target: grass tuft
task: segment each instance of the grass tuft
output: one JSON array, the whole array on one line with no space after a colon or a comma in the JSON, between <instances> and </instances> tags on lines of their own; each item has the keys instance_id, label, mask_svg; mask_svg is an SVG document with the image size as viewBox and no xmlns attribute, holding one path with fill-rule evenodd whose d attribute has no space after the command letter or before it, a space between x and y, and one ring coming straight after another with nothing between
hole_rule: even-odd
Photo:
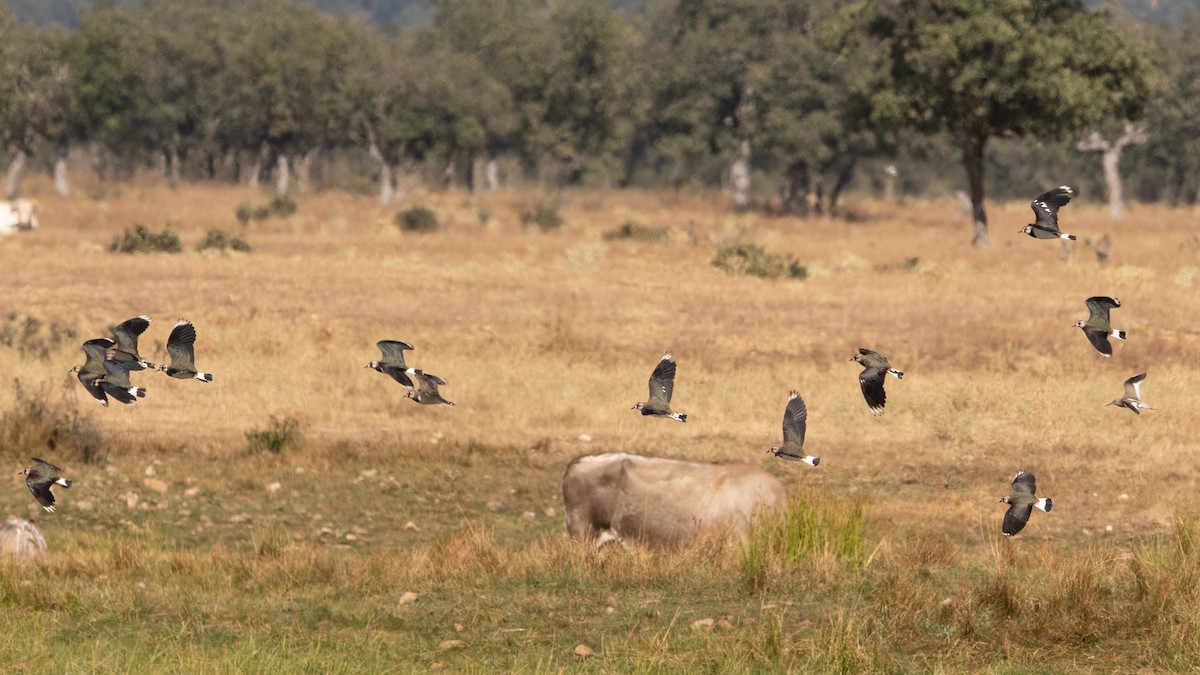
<instances>
[{"instance_id":1,"label":"grass tuft","mask_svg":"<svg viewBox=\"0 0 1200 675\"><path fill-rule=\"evenodd\" d=\"M543 231L550 231L559 229L565 222L556 205L550 202L543 202L521 215L521 223L527 226L535 226Z\"/></svg>"},{"instance_id":2,"label":"grass tuft","mask_svg":"<svg viewBox=\"0 0 1200 675\"><path fill-rule=\"evenodd\" d=\"M69 457L88 464L103 460L107 455L103 433L100 427L90 415L81 413L72 405L50 403L48 385L44 385L36 392L27 391L19 379L13 381L13 400L9 407L0 414L0 445L12 448L21 448L32 453L45 451L56 457Z\"/></svg>"},{"instance_id":3,"label":"grass tuft","mask_svg":"<svg viewBox=\"0 0 1200 675\"><path fill-rule=\"evenodd\" d=\"M213 249L223 252L227 250L232 250L242 252L251 252L251 246L243 239L234 235L230 235L219 229L210 229L205 237L196 247L196 251L201 252L206 250Z\"/></svg>"},{"instance_id":4,"label":"grass tuft","mask_svg":"<svg viewBox=\"0 0 1200 675\"><path fill-rule=\"evenodd\" d=\"M141 224L136 224L132 230L127 229L111 241L108 247L108 251L127 254L160 252L171 253L179 253L182 249L182 244L178 235L171 231L168 224L161 232L154 232Z\"/></svg>"},{"instance_id":5,"label":"grass tuft","mask_svg":"<svg viewBox=\"0 0 1200 675\"><path fill-rule=\"evenodd\" d=\"M712 262L713 266L732 274L753 276L770 279L782 277L802 279L807 277L807 268L798 264L795 260L776 254L769 253L754 243L736 243L721 248Z\"/></svg>"},{"instance_id":6,"label":"grass tuft","mask_svg":"<svg viewBox=\"0 0 1200 675\"><path fill-rule=\"evenodd\" d=\"M245 436L249 450L253 452L268 452L279 454L285 450L299 445L303 439L301 424L296 418L291 417L277 418L271 415L269 425L263 429L254 429L246 432Z\"/></svg>"},{"instance_id":7,"label":"grass tuft","mask_svg":"<svg viewBox=\"0 0 1200 675\"><path fill-rule=\"evenodd\" d=\"M438 228L438 221L436 215L431 209L421 206L416 206L397 213L395 220L396 224L402 231L411 232L432 232Z\"/></svg>"},{"instance_id":8,"label":"grass tuft","mask_svg":"<svg viewBox=\"0 0 1200 675\"><path fill-rule=\"evenodd\" d=\"M636 221L628 220L616 229L605 233L602 237L607 240L631 240L653 242L667 241L671 232L666 228L652 227Z\"/></svg>"},{"instance_id":9,"label":"grass tuft","mask_svg":"<svg viewBox=\"0 0 1200 675\"><path fill-rule=\"evenodd\" d=\"M752 531L741 558L743 578L753 587L763 587L771 578L794 571L804 562L829 561L851 567L861 567L865 561L865 537L866 517L864 505L860 500L819 496L808 490L796 490L781 517L762 517ZM798 571L801 575L811 572L814 566L810 565L808 569Z\"/></svg>"},{"instance_id":10,"label":"grass tuft","mask_svg":"<svg viewBox=\"0 0 1200 675\"><path fill-rule=\"evenodd\" d=\"M22 317L11 311L0 324L0 347L14 348L23 356L33 356L43 359L48 359L52 351L65 344L74 343L77 339L77 333L73 328L54 320L48 325L42 320L32 315ZM44 333L43 328L47 329Z\"/></svg>"}]
</instances>

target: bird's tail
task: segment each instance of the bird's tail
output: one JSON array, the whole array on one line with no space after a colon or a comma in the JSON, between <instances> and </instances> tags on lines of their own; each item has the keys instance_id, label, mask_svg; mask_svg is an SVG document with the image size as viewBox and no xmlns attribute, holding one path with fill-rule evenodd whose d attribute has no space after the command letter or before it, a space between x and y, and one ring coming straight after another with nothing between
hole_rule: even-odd
<instances>
[{"instance_id":1,"label":"bird's tail","mask_svg":"<svg viewBox=\"0 0 1200 675\"><path fill-rule=\"evenodd\" d=\"M65 479L61 478L55 479L55 483L65 488L71 487L73 481Z\"/></svg>"},{"instance_id":2,"label":"bird's tail","mask_svg":"<svg viewBox=\"0 0 1200 675\"><path fill-rule=\"evenodd\" d=\"M131 387L127 390L130 395L137 397L145 397L147 392L146 388L138 387Z\"/></svg>"},{"instance_id":3,"label":"bird's tail","mask_svg":"<svg viewBox=\"0 0 1200 675\"><path fill-rule=\"evenodd\" d=\"M816 467L820 464L820 458L813 456L805 456L801 461L811 466Z\"/></svg>"},{"instance_id":4,"label":"bird's tail","mask_svg":"<svg viewBox=\"0 0 1200 675\"><path fill-rule=\"evenodd\" d=\"M1113 329L1111 333L1111 336L1117 339L1122 340L1126 340L1127 333L1123 330L1117 330Z\"/></svg>"},{"instance_id":5,"label":"bird's tail","mask_svg":"<svg viewBox=\"0 0 1200 675\"><path fill-rule=\"evenodd\" d=\"M902 379L904 375L903 372L893 368L889 368L888 373L892 375L898 379Z\"/></svg>"},{"instance_id":6,"label":"bird's tail","mask_svg":"<svg viewBox=\"0 0 1200 675\"><path fill-rule=\"evenodd\" d=\"M1064 240L1075 240L1078 238L1074 235L1065 233L1061 233L1057 236Z\"/></svg>"},{"instance_id":7,"label":"bird's tail","mask_svg":"<svg viewBox=\"0 0 1200 675\"><path fill-rule=\"evenodd\" d=\"M1052 498L1040 498L1035 502L1035 506L1045 512L1050 512L1053 506Z\"/></svg>"},{"instance_id":8,"label":"bird's tail","mask_svg":"<svg viewBox=\"0 0 1200 675\"><path fill-rule=\"evenodd\" d=\"M198 373L194 377L199 380L205 382L213 382L213 375L210 373Z\"/></svg>"},{"instance_id":9,"label":"bird's tail","mask_svg":"<svg viewBox=\"0 0 1200 675\"><path fill-rule=\"evenodd\" d=\"M673 413L668 417L675 420L686 423L687 419L687 413Z\"/></svg>"}]
</instances>

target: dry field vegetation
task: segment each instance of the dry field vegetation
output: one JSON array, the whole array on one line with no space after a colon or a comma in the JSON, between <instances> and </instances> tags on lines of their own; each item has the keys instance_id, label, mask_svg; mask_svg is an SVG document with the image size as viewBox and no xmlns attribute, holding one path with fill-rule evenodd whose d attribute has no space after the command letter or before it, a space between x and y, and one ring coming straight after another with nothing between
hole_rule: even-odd
<instances>
[{"instance_id":1,"label":"dry field vegetation","mask_svg":"<svg viewBox=\"0 0 1200 675\"><path fill-rule=\"evenodd\" d=\"M548 671L1114 671L1189 669L1200 661L1200 534L1197 472L1200 235L1195 212L1134 205L1125 224L1113 226L1098 203L1074 202L1063 210L1064 229L1081 235L1075 263L1062 263L1059 244L1017 234L1031 214L1025 203L991 205L993 247L971 251L967 225L950 202L857 203L850 221L734 215L720 198L686 193L572 193L556 232L522 226L520 216L546 199L538 193L412 193L404 203L432 208L441 226L435 233L404 233L372 198L335 192L299 197L295 214L238 224L237 205L267 203L264 195L215 185L168 187L135 180L98 197L55 198L42 182L30 186L44 205L41 230L0 240L6 302L0 320L16 336L0 350L0 451L13 472L32 455L55 461L75 482L54 514L41 514L17 476L0 495L0 514L34 518L51 546L43 566L0 564L0 661L10 670L227 672ZM564 536L559 478L571 456L608 451L761 464L782 477L794 493L793 534L785 545L761 532L747 550L715 540L670 553L608 547L598 553ZM212 385L135 372L150 394L136 405L100 409L67 371L82 360L79 344L140 313L154 317L141 352L157 364L176 318L197 325L197 366L216 375ZM446 377L454 408L416 406L389 377L364 368L382 337L412 342L411 364ZM710 265L719 244L742 240L797 259L808 278L767 280L726 274ZM1003 496L1018 469L1031 470L1055 505L1011 541L999 536ZM819 469L782 463L763 453L779 440L783 406L792 388L809 402L808 449L824 458ZM674 407L690 414L687 425L639 417L629 406L644 398L648 373L666 348L679 360ZM884 352L907 377L888 381L888 412L872 419L847 360L860 345ZM1130 334L1105 360L1071 324L1087 316L1083 300L1097 293L1121 298L1112 323ZM127 255L107 252L108 242L136 223L179 233L184 252ZM1158 409L1139 416L1108 406L1126 377L1148 369L1143 395ZM195 246L212 227L246 237L250 253L196 253ZM279 430L286 419L298 425L278 453L250 445L247 432ZM604 238L629 221L670 230L662 242ZM1107 232L1113 237L1111 264L1101 267L1084 243ZM24 340L26 316L42 323Z\"/></svg>"}]
</instances>

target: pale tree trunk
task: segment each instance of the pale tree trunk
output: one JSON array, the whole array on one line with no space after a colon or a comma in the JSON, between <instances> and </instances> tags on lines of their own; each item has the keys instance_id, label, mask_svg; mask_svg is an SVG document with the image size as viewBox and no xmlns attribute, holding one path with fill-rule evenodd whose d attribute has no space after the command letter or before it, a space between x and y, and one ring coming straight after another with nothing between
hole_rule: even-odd
<instances>
[{"instance_id":1,"label":"pale tree trunk","mask_svg":"<svg viewBox=\"0 0 1200 675\"><path fill-rule=\"evenodd\" d=\"M729 183L734 206L737 211L747 211L750 206L750 198L751 178L750 173L751 147L749 139L744 139L740 142L738 155L732 164L729 171Z\"/></svg>"},{"instance_id":2,"label":"pale tree trunk","mask_svg":"<svg viewBox=\"0 0 1200 675\"><path fill-rule=\"evenodd\" d=\"M67 160L68 148L66 144L60 144L56 151L53 173L54 184L56 193L64 197L69 196L70 192L67 170Z\"/></svg>"},{"instance_id":3,"label":"pale tree trunk","mask_svg":"<svg viewBox=\"0 0 1200 675\"><path fill-rule=\"evenodd\" d=\"M477 193L484 190L485 178L485 158L481 155L477 154L472 157L471 163L470 182L470 189L472 193Z\"/></svg>"},{"instance_id":4,"label":"pale tree trunk","mask_svg":"<svg viewBox=\"0 0 1200 675\"><path fill-rule=\"evenodd\" d=\"M809 189L809 174L807 161L801 160L795 160L787 167L780 186L781 210L784 214L806 217L809 215L808 193Z\"/></svg>"},{"instance_id":5,"label":"pale tree trunk","mask_svg":"<svg viewBox=\"0 0 1200 675\"><path fill-rule=\"evenodd\" d=\"M18 149L10 162L7 170L5 188L5 194L7 199L17 199L20 195L22 179L28 156L24 149Z\"/></svg>"},{"instance_id":6,"label":"pale tree trunk","mask_svg":"<svg viewBox=\"0 0 1200 675\"><path fill-rule=\"evenodd\" d=\"M286 195L290 186L291 177L289 156L281 152L278 156L277 160L276 177L276 194L281 197Z\"/></svg>"},{"instance_id":7,"label":"pale tree trunk","mask_svg":"<svg viewBox=\"0 0 1200 675\"><path fill-rule=\"evenodd\" d=\"M312 170L318 151L316 147L306 152L302 157L296 172L297 174L297 185L298 191L302 194L308 194L312 188Z\"/></svg>"},{"instance_id":8,"label":"pale tree trunk","mask_svg":"<svg viewBox=\"0 0 1200 675\"><path fill-rule=\"evenodd\" d=\"M962 158L968 180L969 196L971 201L973 229L972 246L979 248L986 248L988 244L988 228L987 217L984 204L985 193L984 188L984 151L987 137L977 135L967 132L963 139Z\"/></svg>"},{"instance_id":9,"label":"pale tree trunk","mask_svg":"<svg viewBox=\"0 0 1200 675\"><path fill-rule=\"evenodd\" d=\"M177 147L172 145L169 150L169 177L173 184L177 184L181 177L181 164L182 160Z\"/></svg>"},{"instance_id":10,"label":"pale tree trunk","mask_svg":"<svg viewBox=\"0 0 1200 675\"><path fill-rule=\"evenodd\" d=\"M448 161L443 173L443 188L446 190L452 190L456 188L457 184L457 168L455 160L452 159Z\"/></svg>"},{"instance_id":11,"label":"pale tree trunk","mask_svg":"<svg viewBox=\"0 0 1200 675\"><path fill-rule=\"evenodd\" d=\"M377 163L379 168L379 204L386 207L392 200L395 187L392 168L383 156L377 145L372 141L368 147L368 152L371 159Z\"/></svg>"},{"instance_id":12,"label":"pale tree trunk","mask_svg":"<svg viewBox=\"0 0 1200 675\"><path fill-rule=\"evenodd\" d=\"M1076 144L1079 151L1093 151L1100 152L1110 210L1110 219L1115 222L1120 222L1123 218L1123 187L1119 171L1119 163L1125 146L1136 144L1144 144L1147 140L1144 125L1126 122L1121 138L1111 142L1101 136L1100 132L1093 130Z\"/></svg>"},{"instance_id":13,"label":"pale tree trunk","mask_svg":"<svg viewBox=\"0 0 1200 675\"><path fill-rule=\"evenodd\" d=\"M498 161L494 158L489 158L486 162L484 171L485 183L487 191L492 192L496 191L499 187Z\"/></svg>"},{"instance_id":14,"label":"pale tree trunk","mask_svg":"<svg viewBox=\"0 0 1200 675\"><path fill-rule=\"evenodd\" d=\"M263 171L270 154L270 150L266 143L263 143L260 148L252 163L247 181L249 187L256 190L260 187L260 182Z\"/></svg>"}]
</instances>

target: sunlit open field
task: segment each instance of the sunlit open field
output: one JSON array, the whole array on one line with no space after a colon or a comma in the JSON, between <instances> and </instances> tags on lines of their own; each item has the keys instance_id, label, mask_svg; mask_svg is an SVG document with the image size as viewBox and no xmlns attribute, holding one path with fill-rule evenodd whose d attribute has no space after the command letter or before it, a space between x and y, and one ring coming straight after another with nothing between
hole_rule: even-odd
<instances>
[{"instance_id":1,"label":"sunlit open field","mask_svg":"<svg viewBox=\"0 0 1200 675\"><path fill-rule=\"evenodd\" d=\"M209 185L168 188L147 180L123 185L104 198L60 198L34 180L43 215L39 231L0 239L5 294L0 323L36 318L47 355L0 345L0 451L13 473L33 455L55 462L77 483L44 515L16 475L0 493L0 511L35 520L50 545L45 565L0 567L0 662L27 670L172 671L649 671L1090 670L1189 669L1200 659L1200 578L1196 358L1200 351L1200 222L1195 212L1132 204L1125 223L1113 225L1099 202L1074 201L1062 211L1063 229L1079 235L1074 263L1063 262L1061 245L1017 234L1031 214L1027 203L990 204L992 247L971 250L967 223L950 201L852 202L850 221L733 214L722 197L687 193L572 192L561 211L566 224L550 233L521 225L521 215L546 199L541 193L410 193L401 204L431 207L442 225L436 233L403 233L373 198L334 192L298 197L295 214L238 224L236 207L269 200L243 188ZM611 546L596 553L564 535L560 479L572 456L609 451L763 465L807 503L866 510L862 555L822 550L753 575L737 547L714 541L673 553ZM83 360L80 343L142 313L153 318L140 351L157 364L176 319L195 322L197 367L216 376L212 384L134 373L149 394L135 405L100 408L67 370ZM85 464L70 445L32 444L20 411L31 398L64 415L78 409L101 433L100 461ZM417 406L391 378L364 368L383 338L410 341L409 364L444 377L453 407ZM808 278L767 280L729 274L711 265L718 246L749 241L806 265ZM1024 468L1055 505L1010 541L998 533L1010 480ZM689 414L687 425L639 416L629 406L645 399L649 371L668 348L679 362L673 407ZM808 401L808 450L823 457L818 469L771 458L789 390ZM871 417L849 358L861 346L883 352L906 378L887 381L887 413ZM1092 294L1119 297L1112 324L1130 334L1105 360L1074 327ZM178 232L184 252L126 255L106 251L109 241L135 223ZM245 434L297 419L302 437L279 453L251 449ZM212 227L246 237L250 253L197 253L193 248ZM1143 415L1103 405L1120 395L1124 379L1145 369ZM604 238L627 220L671 231L665 242ZM1113 241L1110 263L1102 267L1086 243L1108 233ZM52 342L54 324L74 330L75 338Z\"/></svg>"}]
</instances>

